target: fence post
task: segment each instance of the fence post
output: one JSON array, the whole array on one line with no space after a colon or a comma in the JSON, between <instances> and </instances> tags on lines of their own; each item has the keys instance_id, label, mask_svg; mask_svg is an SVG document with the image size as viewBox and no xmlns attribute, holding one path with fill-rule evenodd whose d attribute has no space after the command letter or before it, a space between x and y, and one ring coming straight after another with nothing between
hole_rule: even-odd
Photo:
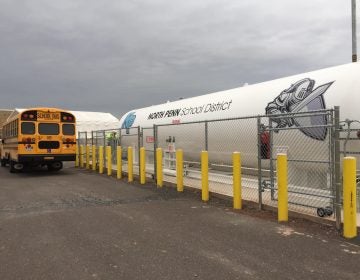
<instances>
[{"instance_id":1,"label":"fence post","mask_svg":"<svg viewBox=\"0 0 360 280\"><path fill-rule=\"evenodd\" d=\"M241 156L239 152L234 152L233 155L233 208L236 209L242 209L242 205L241 186Z\"/></svg>"},{"instance_id":2,"label":"fence post","mask_svg":"<svg viewBox=\"0 0 360 280\"><path fill-rule=\"evenodd\" d=\"M76 156L75 163L75 167L79 167L79 146L80 145L76 144Z\"/></svg>"},{"instance_id":3,"label":"fence post","mask_svg":"<svg viewBox=\"0 0 360 280\"><path fill-rule=\"evenodd\" d=\"M78 132L77 135L77 141L79 156L79 167L81 167L80 164L80 147L82 143L81 138L81 132Z\"/></svg>"},{"instance_id":4,"label":"fence post","mask_svg":"<svg viewBox=\"0 0 360 280\"><path fill-rule=\"evenodd\" d=\"M128 182L133 182L133 149L130 145L128 148Z\"/></svg>"},{"instance_id":5,"label":"fence post","mask_svg":"<svg viewBox=\"0 0 360 280\"><path fill-rule=\"evenodd\" d=\"M122 130L120 127L119 131L118 144L118 146L120 146L122 145Z\"/></svg>"},{"instance_id":6,"label":"fence post","mask_svg":"<svg viewBox=\"0 0 360 280\"><path fill-rule=\"evenodd\" d=\"M141 173L140 158L141 158L140 149L141 145L142 147L141 142L141 130L139 125L137 128L137 130L138 150L138 165L139 171L138 169L139 175L139 177Z\"/></svg>"},{"instance_id":7,"label":"fence post","mask_svg":"<svg viewBox=\"0 0 360 280\"><path fill-rule=\"evenodd\" d=\"M209 199L209 194L208 175L208 152L206 151L202 151L201 154L201 171L202 189L202 201L207 202Z\"/></svg>"},{"instance_id":8,"label":"fence post","mask_svg":"<svg viewBox=\"0 0 360 280\"><path fill-rule=\"evenodd\" d=\"M102 174L103 174L104 168L104 148L103 146L99 146L99 173Z\"/></svg>"},{"instance_id":9,"label":"fence post","mask_svg":"<svg viewBox=\"0 0 360 280\"><path fill-rule=\"evenodd\" d=\"M205 151L208 151L208 121L205 121Z\"/></svg>"},{"instance_id":10,"label":"fence post","mask_svg":"<svg viewBox=\"0 0 360 280\"><path fill-rule=\"evenodd\" d=\"M98 144L98 133L99 132L95 131L95 145L97 146L101 146L99 145Z\"/></svg>"},{"instance_id":11,"label":"fence post","mask_svg":"<svg viewBox=\"0 0 360 280\"><path fill-rule=\"evenodd\" d=\"M90 145L87 144L86 147L86 169L90 169Z\"/></svg>"},{"instance_id":12,"label":"fence post","mask_svg":"<svg viewBox=\"0 0 360 280\"><path fill-rule=\"evenodd\" d=\"M102 131L103 137L103 147L106 147L107 146L106 139L106 134L105 130ZM104 165L105 163L105 156L106 150L107 149L103 148L103 155Z\"/></svg>"},{"instance_id":13,"label":"fence post","mask_svg":"<svg viewBox=\"0 0 360 280\"><path fill-rule=\"evenodd\" d=\"M153 131L154 145L154 149L153 153L154 157L154 178L157 183L157 170L156 172L157 167L156 150L157 150L158 142L157 144L158 138L157 140L158 136L157 134L158 132L157 128L158 128L154 123L153 127Z\"/></svg>"},{"instance_id":14,"label":"fence post","mask_svg":"<svg viewBox=\"0 0 360 280\"><path fill-rule=\"evenodd\" d=\"M96 145L93 145L92 148L92 170L95 171L96 171Z\"/></svg>"},{"instance_id":15,"label":"fence post","mask_svg":"<svg viewBox=\"0 0 360 280\"><path fill-rule=\"evenodd\" d=\"M288 220L288 187L287 182L287 156L288 155L279 153L278 155L277 153L277 170L278 192L278 221L281 222L287 222Z\"/></svg>"},{"instance_id":16,"label":"fence post","mask_svg":"<svg viewBox=\"0 0 360 280\"><path fill-rule=\"evenodd\" d=\"M183 192L184 189L183 184L183 150L181 149L177 149L176 154L176 169L177 187L177 191L179 192Z\"/></svg>"},{"instance_id":17,"label":"fence post","mask_svg":"<svg viewBox=\"0 0 360 280\"><path fill-rule=\"evenodd\" d=\"M356 159L353 157L345 157L343 161L343 197L344 219L344 229L343 234L345 238L353 238L357 236L357 215L356 198L357 200L356 191Z\"/></svg>"},{"instance_id":18,"label":"fence post","mask_svg":"<svg viewBox=\"0 0 360 280\"><path fill-rule=\"evenodd\" d=\"M81 168L85 167L84 166L84 146L82 145L80 145L80 149L79 162Z\"/></svg>"},{"instance_id":19,"label":"fence post","mask_svg":"<svg viewBox=\"0 0 360 280\"><path fill-rule=\"evenodd\" d=\"M162 148L157 148L156 151L156 171L157 177L156 182L158 187L162 187L163 185L163 174L162 159L163 155L162 152Z\"/></svg>"},{"instance_id":20,"label":"fence post","mask_svg":"<svg viewBox=\"0 0 360 280\"><path fill-rule=\"evenodd\" d=\"M262 169L261 150L261 135L262 131L261 124L261 118L259 115L257 118L257 127L258 133L257 137L258 147L258 196L259 210L262 210Z\"/></svg>"},{"instance_id":21,"label":"fence post","mask_svg":"<svg viewBox=\"0 0 360 280\"><path fill-rule=\"evenodd\" d=\"M273 136L274 132L273 127L273 122L271 118L269 118L269 146L270 152L269 150L270 169L270 184L271 200L275 200L275 191L274 193L275 185L275 180L274 169L275 171L274 162L275 158L273 158L273 149L274 145L273 140Z\"/></svg>"},{"instance_id":22,"label":"fence post","mask_svg":"<svg viewBox=\"0 0 360 280\"><path fill-rule=\"evenodd\" d=\"M146 152L144 147L141 147L140 150L140 184L145 184L146 182Z\"/></svg>"},{"instance_id":23,"label":"fence post","mask_svg":"<svg viewBox=\"0 0 360 280\"><path fill-rule=\"evenodd\" d=\"M107 168L107 175L110 176L112 175L112 161L111 146L106 146L106 152Z\"/></svg>"},{"instance_id":24,"label":"fence post","mask_svg":"<svg viewBox=\"0 0 360 280\"><path fill-rule=\"evenodd\" d=\"M335 106L334 109L335 110L334 115L334 124L335 128L334 133L334 161L335 161L334 165L335 187L335 208L336 226L337 230L341 231L341 179L340 172L341 174L340 167L340 135L339 131L340 127L340 112L339 106Z\"/></svg>"},{"instance_id":25,"label":"fence post","mask_svg":"<svg viewBox=\"0 0 360 280\"><path fill-rule=\"evenodd\" d=\"M117 178L120 179L121 179L122 175L122 150L121 146L117 146L116 156L117 158Z\"/></svg>"}]
</instances>

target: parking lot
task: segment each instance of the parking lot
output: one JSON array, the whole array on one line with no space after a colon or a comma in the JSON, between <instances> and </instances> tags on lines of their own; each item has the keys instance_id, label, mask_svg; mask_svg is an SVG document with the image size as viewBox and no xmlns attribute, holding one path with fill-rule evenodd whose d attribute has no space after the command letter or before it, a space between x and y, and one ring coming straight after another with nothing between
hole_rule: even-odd
<instances>
[{"instance_id":1,"label":"parking lot","mask_svg":"<svg viewBox=\"0 0 360 280\"><path fill-rule=\"evenodd\" d=\"M125 181L79 169L70 166L57 173L50 173L45 170L40 170L18 174L10 174L7 168L0 168L0 279L194 279L360 279L360 247L340 237L333 227L300 220L292 220L287 224L278 224L273 213L266 212L260 213L249 206L243 211L234 212L229 202L214 198L207 204L200 202L199 194L188 190L181 194L168 187L158 189L152 185L129 184Z\"/></svg>"}]
</instances>

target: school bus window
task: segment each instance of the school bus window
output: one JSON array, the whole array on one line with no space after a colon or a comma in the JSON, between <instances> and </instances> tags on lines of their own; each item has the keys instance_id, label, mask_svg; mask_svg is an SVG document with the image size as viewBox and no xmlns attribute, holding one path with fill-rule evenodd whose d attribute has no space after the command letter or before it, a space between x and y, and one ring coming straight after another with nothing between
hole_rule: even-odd
<instances>
[{"instance_id":1,"label":"school bus window","mask_svg":"<svg viewBox=\"0 0 360 280\"><path fill-rule=\"evenodd\" d=\"M75 126L72 124L63 124L62 126L62 130L64 135L74 135L75 133Z\"/></svg>"},{"instance_id":2,"label":"school bus window","mask_svg":"<svg viewBox=\"0 0 360 280\"><path fill-rule=\"evenodd\" d=\"M39 123L38 130L39 134L44 135L58 135L59 133L59 125L56 123Z\"/></svg>"},{"instance_id":3,"label":"school bus window","mask_svg":"<svg viewBox=\"0 0 360 280\"><path fill-rule=\"evenodd\" d=\"M22 122L21 125L21 133L24 134L30 135L35 134L35 124L32 122Z\"/></svg>"}]
</instances>

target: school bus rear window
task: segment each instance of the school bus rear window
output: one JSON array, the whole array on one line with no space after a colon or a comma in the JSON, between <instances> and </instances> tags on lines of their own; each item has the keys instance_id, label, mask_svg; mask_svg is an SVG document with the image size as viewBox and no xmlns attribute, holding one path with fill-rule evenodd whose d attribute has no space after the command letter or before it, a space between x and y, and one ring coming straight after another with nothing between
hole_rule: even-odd
<instances>
[{"instance_id":1,"label":"school bus rear window","mask_svg":"<svg viewBox=\"0 0 360 280\"><path fill-rule=\"evenodd\" d=\"M58 135L59 133L59 125L56 123L39 123L38 129L39 133L39 134L44 135Z\"/></svg>"},{"instance_id":2,"label":"school bus rear window","mask_svg":"<svg viewBox=\"0 0 360 280\"><path fill-rule=\"evenodd\" d=\"M35 134L35 124L32 122L22 122L21 125L21 133L23 134L30 135Z\"/></svg>"},{"instance_id":3,"label":"school bus rear window","mask_svg":"<svg viewBox=\"0 0 360 280\"><path fill-rule=\"evenodd\" d=\"M75 126L72 124L63 124L62 126L63 134L66 135L74 135L75 133Z\"/></svg>"}]
</instances>

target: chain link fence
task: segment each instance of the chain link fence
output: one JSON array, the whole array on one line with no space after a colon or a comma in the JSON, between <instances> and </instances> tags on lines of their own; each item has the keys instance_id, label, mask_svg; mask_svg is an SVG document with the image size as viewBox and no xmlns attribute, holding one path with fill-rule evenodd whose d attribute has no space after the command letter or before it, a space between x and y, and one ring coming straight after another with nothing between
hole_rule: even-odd
<instances>
[{"instance_id":1,"label":"chain link fence","mask_svg":"<svg viewBox=\"0 0 360 280\"><path fill-rule=\"evenodd\" d=\"M340 214L341 194L340 157L336 157L336 146L342 156L352 154L359 155L355 147L359 138L360 123L356 123L359 127L347 127L348 123L344 122L342 128L332 109L318 111L273 115L251 116L247 117L161 125L149 127L95 131L91 133L79 133L78 141L79 145L112 146L112 169L116 169L116 148L122 146L122 169L125 174L128 170L127 150L130 145L133 149L134 173L139 174L140 147L144 147L146 152L146 176L156 179L156 163L155 152L156 148L162 148L163 152L162 164L165 182L176 183L176 149L182 149L184 154L184 186L201 189L201 166L200 159L201 151L209 151L209 188L211 192L233 197L233 176L232 154L240 151L242 163L242 199L257 203L261 209L263 205L277 207L277 153L286 153L288 158L288 176L289 210L312 215L332 216L336 209L337 219ZM107 162L104 148L104 162Z\"/></svg>"},{"instance_id":2,"label":"chain link fence","mask_svg":"<svg viewBox=\"0 0 360 280\"><path fill-rule=\"evenodd\" d=\"M146 167L146 173L153 178L154 178L155 174L155 166L154 168L155 162L155 158L154 147L155 143L154 132L154 128L152 127L149 127L145 128L141 128L141 135L140 133L141 141L141 146L145 148L146 156L146 164L145 169Z\"/></svg>"},{"instance_id":3,"label":"chain link fence","mask_svg":"<svg viewBox=\"0 0 360 280\"><path fill-rule=\"evenodd\" d=\"M162 148L163 152L163 158L164 180L165 180L175 183L176 179L176 149L182 149L184 152L184 185L198 189L201 188L200 153L202 150L206 150L206 138L205 131L206 133L205 123L190 123L186 124L155 126L155 148Z\"/></svg>"},{"instance_id":4,"label":"chain link fence","mask_svg":"<svg viewBox=\"0 0 360 280\"><path fill-rule=\"evenodd\" d=\"M247 118L208 122L208 139L209 165L213 174L209 179L209 186L210 190L224 195L233 196L232 181L232 156L233 152L240 152L242 164L242 196L244 200L258 202L257 166L257 156L258 152L257 135L257 117L249 117Z\"/></svg>"}]
</instances>

